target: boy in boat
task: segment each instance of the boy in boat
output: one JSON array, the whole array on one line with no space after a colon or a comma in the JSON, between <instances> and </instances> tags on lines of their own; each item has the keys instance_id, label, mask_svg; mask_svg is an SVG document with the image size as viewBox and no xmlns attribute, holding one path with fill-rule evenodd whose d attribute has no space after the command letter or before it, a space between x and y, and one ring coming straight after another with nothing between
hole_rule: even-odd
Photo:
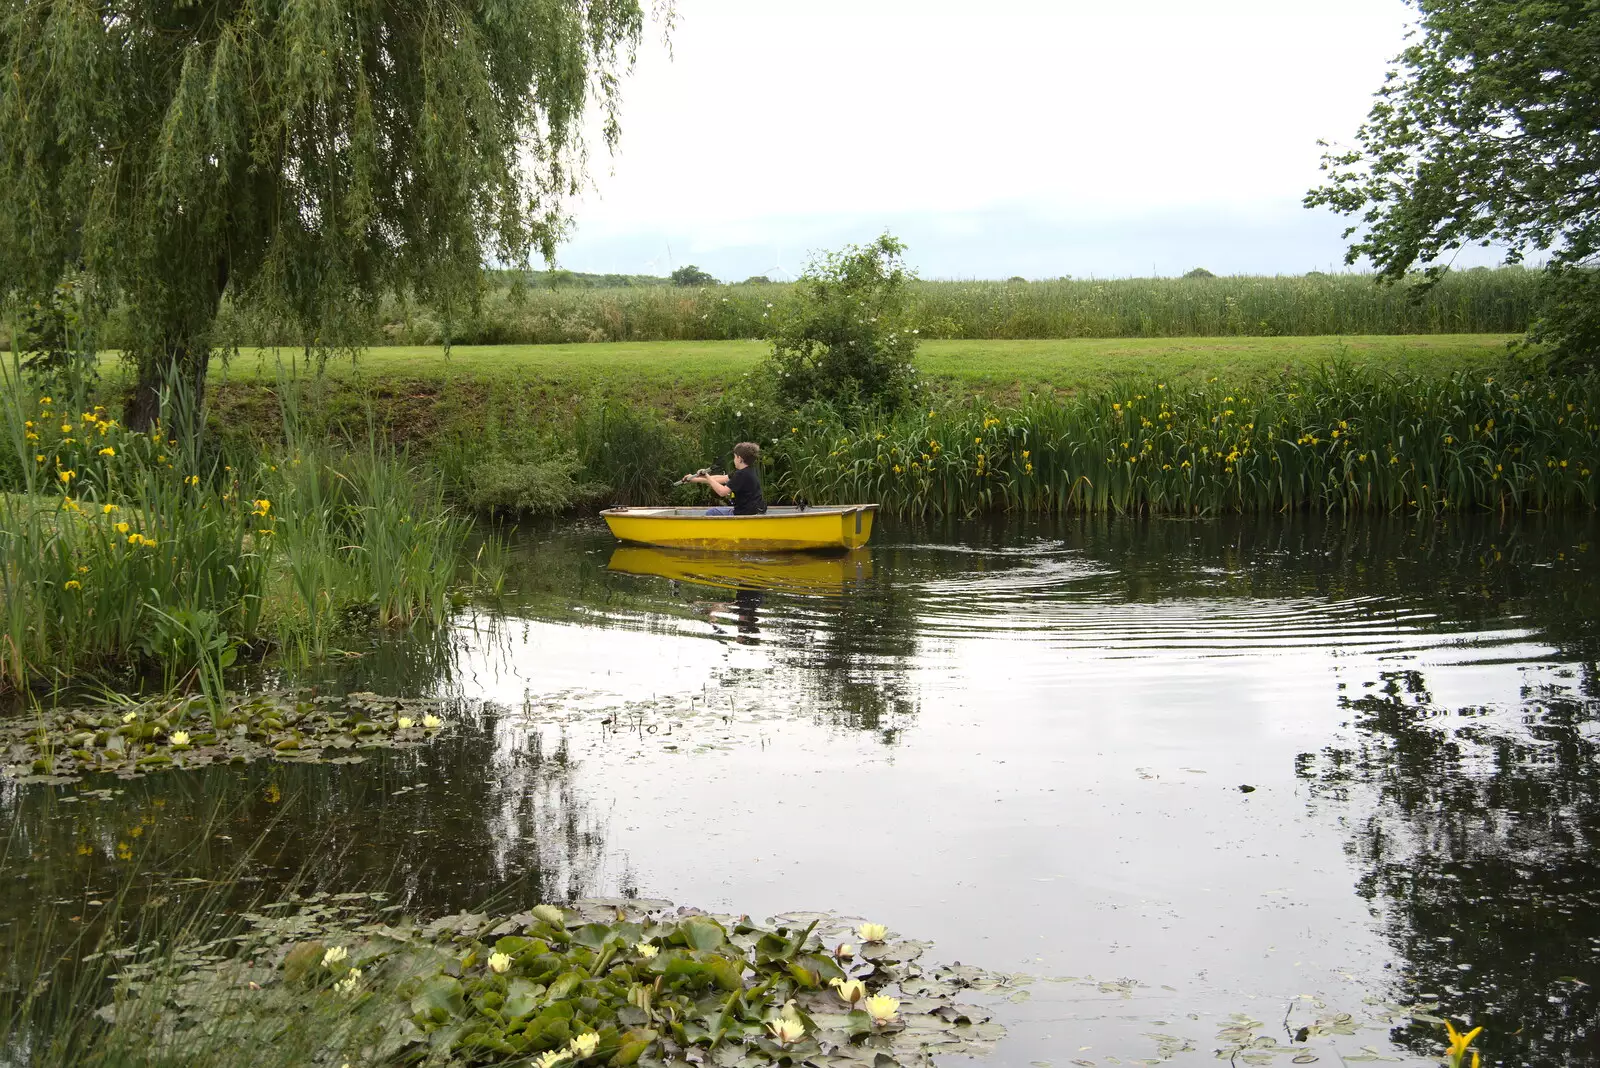
<instances>
[{"instance_id":1,"label":"boy in boat","mask_svg":"<svg viewBox=\"0 0 1600 1068\"><path fill-rule=\"evenodd\" d=\"M732 498L732 506L718 506L707 509L707 516L752 515L764 514L767 510L763 495L757 463L760 453L759 445L752 442L741 442L733 447L734 471L729 475L706 474L685 475L683 481L705 483L720 497Z\"/></svg>"}]
</instances>

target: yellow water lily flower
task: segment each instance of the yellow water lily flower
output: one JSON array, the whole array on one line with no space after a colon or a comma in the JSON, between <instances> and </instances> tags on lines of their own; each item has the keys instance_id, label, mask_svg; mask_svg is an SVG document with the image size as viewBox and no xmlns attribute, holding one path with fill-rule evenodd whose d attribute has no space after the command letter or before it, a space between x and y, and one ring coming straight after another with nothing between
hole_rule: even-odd
<instances>
[{"instance_id":1,"label":"yellow water lily flower","mask_svg":"<svg viewBox=\"0 0 1600 1068\"><path fill-rule=\"evenodd\" d=\"M348 996L354 995L357 991L362 974L362 970L352 967L344 978L334 983L334 990L339 993Z\"/></svg>"},{"instance_id":2,"label":"yellow water lily flower","mask_svg":"<svg viewBox=\"0 0 1600 1068\"><path fill-rule=\"evenodd\" d=\"M413 718L402 716L397 718L397 727L402 730L408 729L412 727L414 723Z\"/></svg>"},{"instance_id":3,"label":"yellow water lily flower","mask_svg":"<svg viewBox=\"0 0 1600 1068\"><path fill-rule=\"evenodd\" d=\"M423 726L429 730L435 730L440 728L443 722L440 717L430 713L423 716Z\"/></svg>"},{"instance_id":4,"label":"yellow water lily flower","mask_svg":"<svg viewBox=\"0 0 1600 1068\"><path fill-rule=\"evenodd\" d=\"M886 937L888 932L885 926L877 923L865 922L860 925L856 932L861 941L867 943L882 942Z\"/></svg>"},{"instance_id":5,"label":"yellow water lily flower","mask_svg":"<svg viewBox=\"0 0 1600 1068\"><path fill-rule=\"evenodd\" d=\"M849 943L842 943L835 948L834 956L839 959L847 959L855 956L857 951L856 947Z\"/></svg>"},{"instance_id":6,"label":"yellow water lily flower","mask_svg":"<svg viewBox=\"0 0 1600 1068\"><path fill-rule=\"evenodd\" d=\"M830 983L840 998L846 1002L852 1005L866 996L865 984L860 979L850 979L834 978Z\"/></svg>"},{"instance_id":7,"label":"yellow water lily flower","mask_svg":"<svg viewBox=\"0 0 1600 1068\"><path fill-rule=\"evenodd\" d=\"M805 1029L803 1022L798 1019L782 1017L766 1021L766 1026L773 1037L780 1045L789 1045L803 1037Z\"/></svg>"},{"instance_id":8,"label":"yellow water lily flower","mask_svg":"<svg viewBox=\"0 0 1600 1068\"><path fill-rule=\"evenodd\" d=\"M512 958L507 954L496 951L489 956L488 967L497 974L503 974L509 970L512 964Z\"/></svg>"},{"instance_id":9,"label":"yellow water lily flower","mask_svg":"<svg viewBox=\"0 0 1600 1068\"><path fill-rule=\"evenodd\" d=\"M324 967L330 968L348 959L348 949L341 946L334 946L327 949L324 954L321 962Z\"/></svg>"},{"instance_id":10,"label":"yellow water lily flower","mask_svg":"<svg viewBox=\"0 0 1600 1068\"><path fill-rule=\"evenodd\" d=\"M599 1045L599 1038L598 1034L592 1032L574 1036L569 1043L568 1048L575 1057L583 1059L593 1055Z\"/></svg>"},{"instance_id":11,"label":"yellow water lily flower","mask_svg":"<svg viewBox=\"0 0 1600 1068\"><path fill-rule=\"evenodd\" d=\"M538 1068L551 1068L572 1056L568 1049L550 1050L540 1055L535 1062Z\"/></svg>"},{"instance_id":12,"label":"yellow water lily flower","mask_svg":"<svg viewBox=\"0 0 1600 1068\"><path fill-rule=\"evenodd\" d=\"M634 947L641 958L645 960L649 960L657 956L659 949L655 945L645 942L636 943Z\"/></svg>"},{"instance_id":13,"label":"yellow water lily flower","mask_svg":"<svg viewBox=\"0 0 1600 1068\"><path fill-rule=\"evenodd\" d=\"M882 995L878 995L865 999L865 1008L875 1025L883 1026L895 1017L900 1003L898 999Z\"/></svg>"},{"instance_id":14,"label":"yellow water lily flower","mask_svg":"<svg viewBox=\"0 0 1600 1068\"><path fill-rule=\"evenodd\" d=\"M190 735L185 731L179 730L170 734L170 741L172 745L182 747L190 744Z\"/></svg>"}]
</instances>

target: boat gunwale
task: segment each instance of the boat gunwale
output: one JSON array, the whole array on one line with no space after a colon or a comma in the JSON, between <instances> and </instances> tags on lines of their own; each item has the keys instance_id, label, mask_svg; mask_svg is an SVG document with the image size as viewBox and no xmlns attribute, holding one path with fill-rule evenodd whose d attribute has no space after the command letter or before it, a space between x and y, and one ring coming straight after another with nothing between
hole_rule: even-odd
<instances>
[{"instance_id":1,"label":"boat gunwale","mask_svg":"<svg viewBox=\"0 0 1600 1068\"><path fill-rule=\"evenodd\" d=\"M771 509L767 512L750 515L707 515L704 508L697 509L666 506L629 507L605 509L600 512L601 517L623 517L659 520L776 520L815 517L845 516L859 511L877 511L880 505L874 503L853 505L808 507L802 510L791 506L781 506L783 510Z\"/></svg>"}]
</instances>

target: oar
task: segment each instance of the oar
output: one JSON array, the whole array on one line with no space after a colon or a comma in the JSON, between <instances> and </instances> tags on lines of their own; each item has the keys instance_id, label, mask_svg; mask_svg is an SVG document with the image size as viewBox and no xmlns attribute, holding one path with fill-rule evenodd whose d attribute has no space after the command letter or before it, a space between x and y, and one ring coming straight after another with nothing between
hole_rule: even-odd
<instances>
[{"instance_id":1,"label":"oar","mask_svg":"<svg viewBox=\"0 0 1600 1068\"><path fill-rule=\"evenodd\" d=\"M691 475L683 477L675 481L672 485L682 485L690 478L709 475L711 472L709 467L703 467L695 472Z\"/></svg>"}]
</instances>

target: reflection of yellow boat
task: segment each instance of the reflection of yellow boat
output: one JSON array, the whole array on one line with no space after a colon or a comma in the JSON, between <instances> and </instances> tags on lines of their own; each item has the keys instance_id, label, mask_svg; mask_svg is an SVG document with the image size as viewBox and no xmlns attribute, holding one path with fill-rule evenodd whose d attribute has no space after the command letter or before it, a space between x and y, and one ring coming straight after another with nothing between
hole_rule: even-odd
<instances>
[{"instance_id":1,"label":"reflection of yellow boat","mask_svg":"<svg viewBox=\"0 0 1600 1068\"><path fill-rule=\"evenodd\" d=\"M826 555L800 554L750 555L625 545L615 548L609 562L609 570L634 574L654 576L729 589L774 589L816 594L837 593L850 584L872 576L871 558L865 551Z\"/></svg>"},{"instance_id":2,"label":"reflection of yellow boat","mask_svg":"<svg viewBox=\"0 0 1600 1068\"><path fill-rule=\"evenodd\" d=\"M746 516L706 516L706 508L613 508L602 512L613 534L621 540L659 546L742 551L853 549L865 544L870 536L877 504L801 508L789 507L770 508L766 514Z\"/></svg>"}]
</instances>

